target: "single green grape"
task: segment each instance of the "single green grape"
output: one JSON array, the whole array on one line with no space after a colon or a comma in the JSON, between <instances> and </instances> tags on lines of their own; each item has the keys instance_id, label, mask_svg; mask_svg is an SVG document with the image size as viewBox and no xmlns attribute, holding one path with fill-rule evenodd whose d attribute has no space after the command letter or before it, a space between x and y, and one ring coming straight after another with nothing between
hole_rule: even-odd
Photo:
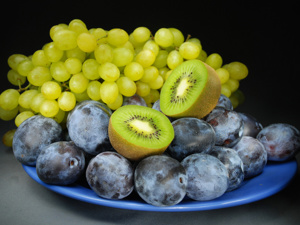
<instances>
[{"instance_id":1,"label":"single green grape","mask_svg":"<svg viewBox=\"0 0 300 225\"><path fill-rule=\"evenodd\" d=\"M155 89L155 90L159 89L163 86L164 82L164 80L162 76L158 75L156 79L155 80L150 82L149 85L151 89Z\"/></svg>"},{"instance_id":2,"label":"single green grape","mask_svg":"<svg viewBox=\"0 0 300 225\"><path fill-rule=\"evenodd\" d=\"M191 59L196 59L199 55L201 50L200 46L192 42L185 42L179 46L179 52L183 58L188 60Z\"/></svg>"},{"instance_id":3,"label":"single green grape","mask_svg":"<svg viewBox=\"0 0 300 225\"><path fill-rule=\"evenodd\" d=\"M179 47L184 41L184 36L180 30L176 28L169 28L169 29L172 33L174 38L173 43L174 41L174 46L177 47Z\"/></svg>"},{"instance_id":4,"label":"single green grape","mask_svg":"<svg viewBox=\"0 0 300 225\"><path fill-rule=\"evenodd\" d=\"M144 74L142 78L139 80L145 83L149 83L153 81L158 77L159 73L159 72L157 68L153 66L150 66L144 69Z\"/></svg>"},{"instance_id":5,"label":"single green grape","mask_svg":"<svg viewBox=\"0 0 300 225\"><path fill-rule=\"evenodd\" d=\"M21 76L19 73L12 69L8 71L7 76L8 81L12 84L16 86L20 86L24 84L26 82L26 78L25 76Z\"/></svg>"},{"instance_id":6,"label":"single green grape","mask_svg":"<svg viewBox=\"0 0 300 225\"><path fill-rule=\"evenodd\" d=\"M8 147L12 147L13 139L14 135L16 131L16 129L12 129L8 131L3 135L2 140L3 144Z\"/></svg>"},{"instance_id":7,"label":"single green grape","mask_svg":"<svg viewBox=\"0 0 300 225\"><path fill-rule=\"evenodd\" d=\"M150 88L149 84L145 83L141 81L137 81L136 84L137 91L136 92L139 96L143 97L148 95L150 92Z\"/></svg>"},{"instance_id":8,"label":"single green grape","mask_svg":"<svg viewBox=\"0 0 300 225\"><path fill-rule=\"evenodd\" d=\"M19 108L17 105L17 107L11 110L4 110L1 106L0 109L0 116L1 120L8 121L9 121L15 118L19 112Z\"/></svg>"},{"instance_id":9,"label":"single green grape","mask_svg":"<svg viewBox=\"0 0 300 225\"><path fill-rule=\"evenodd\" d=\"M217 53L213 53L211 54L206 58L205 63L207 64L216 70L217 69L221 67L223 62L223 60L221 56Z\"/></svg>"},{"instance_id":10,"label":"single green grape","mask_svg":"<svg viewBox=\"0 0 300 225\"><path fill-rule=\"evenodd\" d=\"M128 97L133 96L136 92L136 85L134 81L133 81L129 78L125 76L123 76L119 78L116 83L117 83L119 91L123 96L127 96Z\"/></svg>"},{"instance_id":11,"label":"single green grape","mask_svg":"<svg viewBox=\"0 0 300 225\"><path fill-rule=\"evenodd\" d=\"M155 61L156 57L154 52L150 50L146 49L144 50L142 50L136 55L135 60L137 62L145 68L151 66Z\"/></svg>"},{"instance_id":12,"label":"single green grape","mask_svg":"<svg viewBox=\"0 0 300 225\"><path fill-rule=\"evenodd\" d=\"M56 122L60 124L61 123L63 122L65 118L66 112L60 109L59 109L58 113L53 117L52 117Z\"/></svg>"},{"instance_id":13,"label":"single green grape","mask_svg":"<svg viewBox=\"0 0 300 225\"><path fill-rule=\"evenodd\" d=\"M89 97L93 100L97 101L101 99L100 91L101 83L98 81L91 81L88 85L87 89L87 93Z\"/></svg>"},{"instance_id":14,"label":"single green grape","mask_svg":"<svg viewBox=\"0 0 300 225\"><path fill-rule=\"evenodd\" d=\"M77 44L79 48L80 49L84 52L88 52L87 53L94 51L97 46L97 42L96 37L89 33L81 33L77 38Z\"/></svg>"},{"instance_id":15,"label":"single green grape","mask_svg":"<svg viewBox=\"0 0 300 225\"><path fill-rule=\"evenodd\" d=\"M22 76L26 77L30 71L34 68L34 66L31 60L27 59L29 60L24 60L18 64L17 69L18 74Z\"/></svg>"},{"instance_id":16,"label":"single green grape","mask_svg":"<svg viewBox=\"0 0 300 225\"><path fill-rule=\"evenodd\" d=\"M58 24L51 27L49 33L51 39L53 40L53 37L56 32L60 30L67 29L69 29L68 25L63 23L59 24Z\"/></svg>"},{"instance_id":17,"label":"single green grape","mask_svg":"<svg viewBox=\"0 0 300 225\"><path fill-rule=\"evenodd\" d=\"M156 56L157 56L160 50L160 48L157 43L153 40L149 40L144 44L143 48L144 50L147 49L152 51L155 55Z\"/></svg>"},{"instance_id":18,"label":"single green grape","mask_svg":"<svg viewBox=\"0 0 300 225\"><path fill-rule=\"evenodd\" d=\"M63 55L64 55L64 51L59 49L56 47L54 42L49 42L51 43L46 44L43 48L45 56L47 57L50 62L57 62L62 59Z\"/></svg>"},{"instance_id":19,"label":"single green grape","mask_svg":"<svg viewBox=\"0 0 300 225\"><path fill-rule=\"evenodd\" d=\"M43 116L48 117L54 117L59 111L59 106L57 101L55 100L54 100L47 99L43 101L40 107L40 112Z\"/></svg>"},{"instance_id":20,"label":"single green grape","mask_svg":"<svg viewBox=\"0 0 300 225\"><path fill-rule=\"evenodd\" d=\"M183 58L181 54L176 50L172 50L169 54L167 58L167 63L168 67L172 70L176 68L178 66L183 62Z\"/></svg>"},{"instance_id":21,"label":"single green grape","mask_svg":"<svg viewBox=\"0 0 300 225\"><path fill-rule=\"evenodd\" d=\"M73 93L75 97L77 102L81 102L86 100L90 100L89 95L88 97L87 91L85 91L81 93L77 93L71 92Z\"/></svg>"},{"instance_id":22,"label":"single green grape","mask_svg":"<svg viewBox=\"0 0 300 225\"><path fill-rule=\"evenodd\" d=\"M170 69L167 67L163 67L159 69L159 75L163 77L164 81L167 80L165 78L166 74Z\"/></svg>"},{"instance_id":23,"label":"single green grape","mask_svg":"<svg viewBox=\"0 0 300 225\"><path fill-rule=\"evenodd\" d=\"M65 92L62 92L57 101L58 103L59 108L64 111L71 111L76 105L76 99L75 95L71 92L67 91L63 91Z\"/></svg>"},{"instance_id":24,"label":"single green grape","mask_svg":"<svg viewBox=\"0 0 300 225\"><path fill-rule=\"evenodd\" d=\"M199 56L196 58L198 59L204 62L205 62L207 58L207 54L206 51L202 49L200 52Z\"/></svg>"},{"instance_id":25,"label":"single green grape","mask_svg":"<svg viewBox=\"0 0 300 225\"><path fill-rule=\"evenodd\" d=\"M32 110L37 113L41 112L40 111L40 106L45 99L46 99L44 95L42 94L44 93L40 93L36 94L31 100L30 105L31 110Z\"/></svg>"},{"instance_id":26,"label":"single green grape","mask_svg":"<svg viewBox=\"0 0 300 225\"><path fill-rule=\"evenodd\" d=\"M129 40L129 36L127 32L124 30L119 28L115 28L110 30L107 32L107 42L112 45L118 47L123 45Z\"/></svg>"},{"instance_id":27,"label":"single green grape","mask_svg":"<svg viewBox=\"0 0 300 225\"><path fill-rule=\"evenodd\" d=\"M53 62L50 67L50 73L53 78L57 81L62 82L64 82L70 79L71 75L67 69L64 62L60 61L58 62Z\"/></svg>"},{"instance_id":28,"label":"single green grape","mask_svg":"<svg viewBox=\"0 0 300 225\"><path fill-rule=\"evenodd\" d=\"M7 111L15 109L19 104L19 100L20 94L17 90L13 89L8 89L4 91L3 91L0 96L0 107Z\"/></svg>"},{"instance_id":29,"label":"single green grape","mask_svg":"<svg viewBox=\"0 0 300 225\"><path fill-rule=\"evenodd\" d=\"M89 32L96 38L97 44L98 45L103 44L101 43L106 43L107 31L103 30L105 29L99 28L93 28L95 29L90 29Z\"/></svg>"},{"instance_id":30,"label":"single green grape","mask_svg":"<svg viewBox=\"0 0 300 225\"><path fill-rule=\"evenodd\" d=\"M89 32L88 31L88 30L85 23L82 20L78 19L74 19L69 23L68 28L72 31L73 31L78 34L85 33Z\"/></svg>"},{"instance_id":31,"label":"single green grape","mask_svg":"<svg viewBox=\"0 0 300 225\"><path fill-rule=\"evenodd\" d=\"M98 71L98 73L103 80L111 82L115 81L119 78L120 74L120 71L118 67L114 64L109 62L107 62L99 66Z\"/></svg>"},{"instance_id":32,"label":"single green grape","mask_svg":"<svg viewBox=\"0 0 300 225\"><path fill-rule=\"evenodd\" d=\"M41 92L45 97L47 99L53 100L58 98L60 96L61 92L61 85L54 81L46 81L41 87Z\"/></svg>"},{"instance_id":33,"label":"single green grape","mask_svg":"<svg viewBox=\"0 0 300 225\"><path fill-rule=\"evenodd\" d=\"M101 44L95 49L94 54L95 58L99 64L102 64L106 62L112 62L113 58L113 52L111 47L107 44Z\"/></svg>"},{"instance_id":34,"label":"single green grape","mask_svg":"<svg viewBox=\"0 0 300 225\"><path fill-rule=\"evenodd\" d=\"M34 52L32 56L32 61L33 65L37 67L38 66L46 67L50 66L51 63L46 55L44 50L38 50Z\"/></svg>"},{"instance_id":35,"label":"single green grape","mask_svg":"<svg viewBox=\"0 0 300 225\"><path fill-rule=\"evenodd\" d=\"M54 33L53 37L52 38L54 42L56 47L61 50L70 50L75 48L76 46L77 48L77 35L75 31L64 29L63 29Z\"/></svg>"},{"instance_id":36,"label":"single green grape","mask_svg":"<svg viewBox=\"0 0 300 225\"><path fill-rule=\"evenodd\" d=\"M119 93L118 86L116 83L117 82L104 81L101 85L100 91L101 99L104 103L109 104L110 104L116 101L117 98Z\"/></svg>"},{"instance_id":37,"label":"single green grape","mask_svg":"<svg viewBox=\"0 0 300 225\"><path fill-rule=\"evenodd\" d=\"M135 41L139 43L143 43L147 41L148 40L149 40L151 34L150 30L146 27L137 27L133 32L132 34Z\"/></svg>"},{"instance_id":38,"label":"single green grape","mask_svg":"<svg viewBox=\"0 0 300 225\"><path fill-rule=\"evenodd\" d=\"M229 98L231 95L231 90L228 84L224 83L226 84L222 84L221 87L221 94L222 94Z\"/></svg>"},{"instance_id":39,"label":"single green grape","mask_svg":"<svg viewBox=\"0 0 300 225\"><path fill-rule=\"evenodd\" d=\"M154 36L154 39L157 44L163 48L166 48L171 46L172 44L173 46L174 38L173 34L169 29L165 28L159 28L161 29L157 30Z\"/></svg>"},{"instance_id":40,"label":"single green grape","mask_svg":"<svg viewBox=\"0 0 300 225\"><path fill-rule=\"evenodd\" d=\"M123 102L123 96L119 93L116 99L113 103L108 103L107 105L110 109L115 110L122 106Z\"/></svg>"},{"instance_id":41,"label":"single green grape","mask_svg":"<svg viewBox=\"0 0 300 225\"><path fill-rule=\"evenodd\" d=\"M17 68L20 62L22 62L24 60L28 59L28 57L22 54L13 54L8 58L7 62L10 68L14 70L17 70Z\"/></svg>"},{"instance_id":42,"label":"single green grape","mask_svg":"<svg viewBox=\"0 0 300 225\"><path fill-rule=\"evenodd\" d=\"M87 59L82 65L82 70L83 74L87 79L92 80L96 80L100 78L100 76L98 72L99 63L94 59Z\"/></svg>"},{"instance_id":43,"label":"single green grape","mask_svg":"<svg viewBox=\"0 0 300 225\"><path fill-rule=\"evenodd\" d=\"M81 93L85 91L86 91L89 81L83 74L82 71L81 73L75 74L73 75L69 81L69 86L71 91L75 93Z\"/></svg>"},{"instance_id":44,"label":"single green grape","mask_svg":"<svg viewBox=\"0 0 300 225\"><path fill-rule=\"evenodd\" d=\"M113 58L112 63L116 65L118 67L122 67L128 64L133 60L134 56L133 52L129 49L124 47L117 47L112 50L113 56Z\"/></svg>"},{"instance_id":45,"label":"single green grape","mask_svg":"<svg viewBox=\"0 0 300 225\"><path fill-rule=\"evenodd\" d=\"M227 82L229 78L230 75L229 74L228 70L224 68L219 68L215 70L217 71L216 72L219 78L220 78L221 84L223 84Z\"/></svg>"},{"instance_id":46,"label":"single green grape","mask_svg":"<svg viewBox=\"0 0 300 225\"><path fill-rule=\"evenodd\" d=\"M136 62L132 62L128 64L127 64L124 69L124 75L129 78L133 81L136 81L142 78L144 73L144 69L142 65Z\"/></svg>"},{"instance_id":47,"label":"single green grape","mask_svg":"<svg viewBox=\"0 0 300 225\"><path fill-rule=\"evenodd\" d=\"M232 93L236 91L239 87L239 81L235 79L229 78L225 84L227 84L229 87Z\"/></svg>"},{"instance_id":48,"label":"single green grape","mask_svg":"<svg viewBox=\"0 0 300 225\"><path fill-rule=\"evenodd\" d=\"M32 100L34 96L38 94L38 90L34 90L34 89L32 90L27 90L22 93L19 97L19 100L18 101L20 106L26 109L30 109L30 105Z\"/></svg>"},{"instance_id":49,"label":"single green grape","mask_svg":"<svg viewBox=\"0 0 300 225\"><path fill-rule=\"evenodd\" d=\"M27 78L30 83L35 86L41 86L44 82L49 81L53 78L52 77L49 69L45 67L39 66L37 67L35 67L28 73Z\"/></svg>"},{"instance_id":50,"label":"single green grape","mask_svg":"<svg viewBox=\"0 0 300 225\"><path fill-rule=\"evenodd\" d=\"M69 50L65 51L66 53L66 57L69 58L75 58L79 59L82 63L85 61L86 57L87 54L77 47L76 48Z\"/></svg>"},{"instance_id":51,"label":"single green grape","mask_svg":"<svg viewBox=\"0 0 300 225\"><path fill-rule=\"evenodd\" d=\"M81 72L82 68L82 62L77 58L69 58L65 60L64 64L67 71L71 74L76 74L80 72Z\"/></svg>"},{"instance_id":52,"label":"single green grape","mask_svg":"<svg viewBox=\"0 0 300 225\"><path fill-rule=\"evenodd\" d=\"M18 127L27 119L35 115L32 111L24 111L20 113L16 116L15 121L15 125Z\"/></svg>"},{"instance_id":53,"label":"single green grape","mask_svg":"<svg viewBox=\"0 0 300 225\"><path fill-rule=\"evenodd\" d=\"M226 67L226 68L229 72L231 78L233 79L240 80L245 79L248 75L248 69L246 65L240 62L230 62Z\"/></svg>"},{"instance_id":54,"label":"single green grape","mask_svg":"<svg viewBox=\"0 0 300 225\"><path fill-rule=\"evenodd\" d=\"M154 64L153 62L153 66L157 67L159 69L165 67L167 64L167 60L169 52L165 50L160 50L157 55Z\"/></svg>"}]
</instances>

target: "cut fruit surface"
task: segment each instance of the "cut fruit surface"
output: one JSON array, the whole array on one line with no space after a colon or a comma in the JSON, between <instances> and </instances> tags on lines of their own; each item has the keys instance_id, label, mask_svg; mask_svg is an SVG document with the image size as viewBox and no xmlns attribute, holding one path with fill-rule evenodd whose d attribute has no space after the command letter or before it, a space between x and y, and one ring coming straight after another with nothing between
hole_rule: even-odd
<instances>
[{"instance_id":1,"label":"cut fruit surface","mask_svg":"<svg viewBox=\"0 0 300 225\"><path fill-rule=\"evenodd\" d=\"M113 113L110 119L108 130L110 141L115 150L125 157L132 160L138 160L147 156L157 154L162 154L174 138L174 130L172 125L168 118L159 111L144 106L130 105L120 107L120 108Z\"/></svg>"},{"instance_id":2,"label":"cut fruit surface","mask_svg":"<svg viewBox=\"0 0 300 225\"><path fill-rule=\"evenodd\" d=\"M216 105L221 93L221 84L219 78L214 69L199 60L190 60L183 63L172 71L161 90L160 97L160 106L163 113L171 117L185 117L189 116L198 118L202 118L208 114Z\"/></svg>"}]
</instances>

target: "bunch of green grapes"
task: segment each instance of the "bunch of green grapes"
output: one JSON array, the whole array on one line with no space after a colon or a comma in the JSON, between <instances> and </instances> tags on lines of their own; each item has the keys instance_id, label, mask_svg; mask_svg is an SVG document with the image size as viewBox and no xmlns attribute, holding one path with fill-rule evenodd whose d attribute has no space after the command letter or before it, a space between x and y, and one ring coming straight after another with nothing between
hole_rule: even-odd
<instances>
[{"instance_id":1,"label":"bunch of green grapes","mask_svg":"<svg viewBox=\"0 0 300 225\"><path fill-rule=\"evenodd\" d=\"M242 94L238 91L239 81L247 76L248 70L246 66L238 61L222 66L223 61L220 55L215 53L208 56L202 48L199 38L184 37L181 31L175 28L162 28L156 31L153 35L147 27L137 27L133 32L129 33L117 27L107 31L101 28L94 28L88 29L85 23L78 19L74 19L68 24L59 24L52 27L49 32L51 41L35 52L30 57L22 54L13 54L8 59L9 70L7 76L10 83L16 86L16 89L7 89L0 94L0 116L2 120L15 120L16 127L20 125L24 120L36 114L40 114L44 116L53 118L59 123L64 123L69 112L81 101L90 99L103 102L113 111L122 106L124 97L129 97L137 94L144 98L149 107L159 98L161 88L173 69L186 60L197 59L202 60L214 68L220 77L222 84L222 93L231 98L235 107L239 104Z\"/></svg>"}]
</instances>

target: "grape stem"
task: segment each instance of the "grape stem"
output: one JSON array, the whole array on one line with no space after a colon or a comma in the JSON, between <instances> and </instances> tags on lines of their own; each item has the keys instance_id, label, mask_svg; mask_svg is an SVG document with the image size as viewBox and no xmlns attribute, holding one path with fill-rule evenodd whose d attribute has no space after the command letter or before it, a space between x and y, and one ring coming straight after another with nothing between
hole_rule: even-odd
<instances>
[{"instance_id":1,"label":"grape stem","mask_svg":"<svg viewBox=\"0 0 300 225\"><path fill-rule=\"evenodd\" d=\"M22 88L20 82L20 80L18 80L19 87L18 92L21 92L26 90L30 88L31 86L31 84L28 84L26 87Z\"/></svg>"}]
</instances>

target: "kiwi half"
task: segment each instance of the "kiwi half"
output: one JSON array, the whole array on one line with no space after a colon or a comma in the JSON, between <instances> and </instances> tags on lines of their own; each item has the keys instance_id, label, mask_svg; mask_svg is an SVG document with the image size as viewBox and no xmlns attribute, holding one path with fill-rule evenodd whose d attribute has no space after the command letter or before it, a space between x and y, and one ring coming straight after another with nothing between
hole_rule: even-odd
<instances>
[{"instance_id":1,"label":"kiwi half","mask_svg":"<svg viewBox=\"0 0 300 225\"><path fill-rule=\"evenodd\" d=\"M163 153L172 141L174 137L174 129L169 119L162 113L154 109L148 107L135 105L127 105L119 108L114 112L110 118L108 129L108 133L111 144L116 151L127 158L134 161L139 160L147 156Z\"/></svg>"},{"instance_id":2,"label":"kiwi half","mask_svg":"<svg viewBox=\"0 0 300 225\"><path fill-rule=\"evenodd\" d=\"M160 97L160 103L161 111L168 116L177 118L180 117L189 117L204 118L216 105L221 93L221 83L214 69L197 59L186 61L174 69L166 81L161 90Z\"/></svg>"}]
</instances>

